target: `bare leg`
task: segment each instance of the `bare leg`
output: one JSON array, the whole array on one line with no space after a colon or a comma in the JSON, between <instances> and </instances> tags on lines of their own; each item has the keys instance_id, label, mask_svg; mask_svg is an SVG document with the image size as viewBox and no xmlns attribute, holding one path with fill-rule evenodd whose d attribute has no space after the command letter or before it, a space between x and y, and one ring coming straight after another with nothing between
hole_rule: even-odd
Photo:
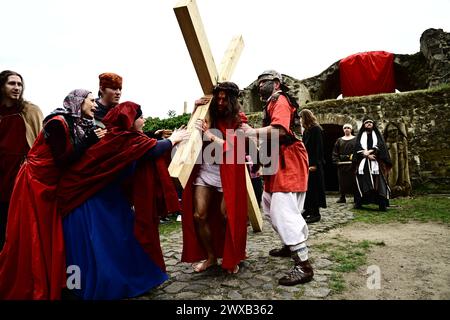
<instances>
[{"instance_id":1,"label":"bare leg","mask_svg":"<svg viewBox=\"0 0 450 320\"><path fill-rule=\"evenodd\" d=\"M226 207L225 202L223 195L223 193L219 193L220 201L221 201L220 208L221 213L225 221L226 221L227 217Z\"/></svg>"},{"instance_id":2,"label":"bare leg","mask_svg":"<svg viewBox=\"0 0 450 320\"><path fill-rule=\"evenodd\" d=\"M205 270L209 267L213 265L217 264L217 259L214 255L213 249L211 243L211 232L209 226L207 222L209 205L211 201L214 197L214 189L208 187L202 186L194 186L194 217L196 224L198 234L202 244L207 253L207 260L194 265L194 270L197 272L201 272Z\"/></svg>"}]
</instances>

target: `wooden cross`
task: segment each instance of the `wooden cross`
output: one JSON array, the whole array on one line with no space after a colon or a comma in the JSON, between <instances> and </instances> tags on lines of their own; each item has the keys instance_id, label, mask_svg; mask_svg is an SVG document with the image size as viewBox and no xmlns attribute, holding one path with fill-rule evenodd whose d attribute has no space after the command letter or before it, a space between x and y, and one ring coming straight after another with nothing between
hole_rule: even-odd
<instances>
[{"instance_id":1,"label":"wooden cross","mask_svg":"<svg viewBox=\"0 0 450 320\"><path fill-rule=\"evenodd\" d=\"M220 68L220 72L217 71L195 0L180 0L174 8L175 13L195 69L203 91L206 96L212 96L213 89L217 82L222 82L230 79L243 48L243 41L242 36L238 36L232 39L223 59ZM190 118L187 128L191 133L190 139L186 142L180 144L169 166L169 172L172 178L176 179L183 188L185 187L194 167L196 161L202 149L202 137L200 132L195 129L195 123L197 119L205 119L209 108L209 103L197 108ZM262 231L262 218L247 169L246 176L248 214L252 227L255 232Z\"/></svg>"}]
</instances>

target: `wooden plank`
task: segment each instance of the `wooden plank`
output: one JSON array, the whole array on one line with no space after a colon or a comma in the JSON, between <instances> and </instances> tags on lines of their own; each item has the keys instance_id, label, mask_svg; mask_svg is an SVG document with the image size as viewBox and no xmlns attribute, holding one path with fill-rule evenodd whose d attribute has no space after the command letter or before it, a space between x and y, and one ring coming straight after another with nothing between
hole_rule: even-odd
<instances>
[{"instance_id":1,"label":"wooden plank","mask_svg":"<svg viewBox=\"0 0 450 320\"><path fill-rule=\"evenodd\" d=\"M238 61L244 47L243 37L240 35L234 37L231 41L229 45L221 62L219 76L219 82L228 81L231 77L232 73L233 73Z\"/></svg>"},{"instance_id":2,"label":"wooden plank","mask_svg":"<svg viewBox=\"0 0 450 320\"><path fill-rule=\"evenodd\" d=\"M235 68L238 60L244 47L244 42L242 36L235 36L231 41L226 51L221 63L220 70L219 82L227 81L230 79ZM261 232L263 225L263 221L259 206L256 197L248 170L245 170L246 174L247 200L247 212L252 228L254 232Z\"/></svg>"},{"instance_id":3,"label":"wooden plank","mask_svg":"<svg viewBox=\"0 0 450 320\"><path fill-rule=\"evenodd\" d=\"M190 55L204 94L211 94L218 81L226 81L230 79L242 51L244 45L242 36L233 38L225 54L221 64L219 77L198 10L195 0L180 0L174 9L179 24ZM176 152L169 166L169 172L172 178L180 184L183 188L185 187L197 160L202 150L202 138L200 133L195 127L196 120L205 118L209 108L209 102L207 105L199 106L193 114L188 124L188 131L192 133L189 140L179 144ZM262 230L262 218L253 188L249 174L246 169L246 178L248 205L248 214L252 227L255 232Z\"/></svg>"},{"instance_id":4,"label":"wooden plank","mask_svg":"<svg viewBox=\"0 0 450 320\"><path fill-rule=\"evenodd\" d=\"M231 41L226 51L221 63L220 70L219 82L228 81L233 73L244 46L244 42L242 36L235 36ZM261 232L263 225L263 221L259 206L256 197L248 170L245 170L246 174L247 200L247 211L248 215L252 228L254 232Z\"/></svg>"},{"instance_id":5,"label":"wooden plank","mask_svg":"<svg viewBox=\"0 0 450 320\"><path fill-rule=\"evenodd\" d=\"M194 167L195 162L199 155L201 150L202 149L197 146L202 144L201 137L193 130L197 119L204 119L209 108L209 104L204 106L198 107L191 117L188 124L188 131L192 133L189 140L179 145L175 154L169 166L169 172L171 177L175 179L176 183L180 185L184 188ZM240 54L243 48L243 43L242 36L233 38L225 54L225 58L222 60L221 75L223 79L228 79L224 76L230 77L234 69ZM233 57L233 54L237 54L237 57ZM212 98L212 95L206 95L211 98Z\"/></svg>"},{"instance_id":6,"label":"wooden plank","mask_svg":"<svg viewBox=\"0 0 450 320\"><path fill-rule=\"evenodd\" d=\"M170 175L178 184L185 188L194 167L197 159L201 152L203 143L201 134L195 127L195 121L198 119L205 119L209 107L209 103L206 105L199 106L191 117L186 130L191 133L190 139L179 144L168 168Z\"/></svg>"},{"instance_id":7,"label":"wooden plank","mask_svg":"<svg viewBox=\"0 0 450 320\"><path fill-rule=\"evenodd\" d=\"M180 0L174 8L174 11L181 29L182 33L190 55L204 94L211 94L214 86L217 82L218 78L218 74L205 32L204 31L203 24L195 0Z\"/></svg>"},{"instance_id":8,"label":"wooden plank","mask_svg":"<svg viewBox=\"0 0 450 320\"><path fill-rule=\"evenodd\" d=\"M252 228L254 232L261 232L263 225L263 221L262 217L256 197L254 191L250 176L247 169L246 171L246 179L247 195L247 199L248 215Z\"/></svg>"}]
</instances>

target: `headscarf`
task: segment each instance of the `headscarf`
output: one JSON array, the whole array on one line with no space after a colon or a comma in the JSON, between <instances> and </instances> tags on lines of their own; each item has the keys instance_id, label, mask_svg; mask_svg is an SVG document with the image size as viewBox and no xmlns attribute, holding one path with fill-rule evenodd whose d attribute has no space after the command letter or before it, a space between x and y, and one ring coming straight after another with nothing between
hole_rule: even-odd
<instances>
[{"instance_id":1,"label":"headscarf","mask_svg":"<svg viewBox=\"0 0 450 320\"><path fill-rule=\"evenodd\" d=\"M347 127L351 129L349 130L353 130L353 128L351 124L347 123L346 122L343 126L343 129Z\"/></svg>"},{"instance_id":2,"label":"headscarf","mask_svg":"<svg viewBox=\"0 0 450 320\"><path fill-rule=\"evenodd\" d=\"M91 92L87 90L83 89L75 89L68 94L65 98L63 102L63 107L57 108L48 115L44 120L44 125L49 120L55 116L60 115L64 116L64 117L68 123L73 139L77 142L81 140L89 130L93 129L94 125L93 121L88 119L83 118L81 108L84 102L84 101Z\"/></svg>"}]
</instances>

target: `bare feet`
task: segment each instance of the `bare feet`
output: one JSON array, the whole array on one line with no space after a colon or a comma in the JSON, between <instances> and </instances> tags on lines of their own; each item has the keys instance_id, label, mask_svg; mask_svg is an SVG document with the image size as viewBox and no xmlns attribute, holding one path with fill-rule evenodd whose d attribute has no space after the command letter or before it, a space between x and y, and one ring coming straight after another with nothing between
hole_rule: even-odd
<instances>
[{"instance_id":1,"label":"bare feet","mask_svg":"<svg viewBox=\"0 0 450 320\"><path fill-rule=\"evenodd\" d=\"M217 265L217 261L204 260L204 261L197 263L192 265L195 272L202 272L213 266Z\"/></svg>"},{"instance_id":2,"label":"bare feet","mask_svg":"<svg viewBox=\"0 0 450 320\"><path fill-rule=\"evenodd\" d=\"M229 270L227 270L227 273L230 274L237 274L239 271L239 265L237 265L235 266L233 271Z\"/></svg>"}]
</instances>

